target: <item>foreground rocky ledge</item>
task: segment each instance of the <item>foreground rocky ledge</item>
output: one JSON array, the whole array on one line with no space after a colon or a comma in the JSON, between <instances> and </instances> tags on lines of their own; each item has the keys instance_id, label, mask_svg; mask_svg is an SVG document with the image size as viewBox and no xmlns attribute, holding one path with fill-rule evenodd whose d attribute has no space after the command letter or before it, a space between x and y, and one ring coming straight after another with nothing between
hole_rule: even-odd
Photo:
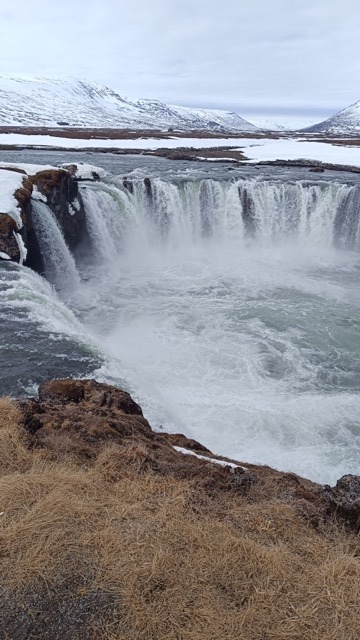
<instances>
[{"instance_id":1,"label":"foreground rocky ledge","mask_svg":"<svg viewBox=\"0 0 360 640\"><path fill-rule=\"evenodd\" d=\"M41 384L38 399L0 402L0 637L23 640L86 640L91 637L106 640L218 640L222 638L240 638L244 640L321 640L357 640L360 617L359 507L360 478L346 475L334 488L321 486L292 474L217 457L199 443L184 436L153 432L139 407L125 391L91 380L57 380Z\"/></svg>"},{"instance_id":2,"label":"foreground rocky ledge","mask_svg":"<svg viewBox=\"0 0 360 640\"><path fill-rule=\"evenodd\" d=\"M201 444L180 434L155 433L143 415L141 409L125 391L93 380L76 380L66 379L47 382L40 386L38 399L22 400L17 403L23 415L23 426L27 433L27 442L31 448L44 448L56 458L66 440L66 451L81 462L96 459L106 443L114 442L129 447L143 445L148 451L142 463L154 472L184 479L197 478L207 490L246 493L251 485L258 485L272 497L293 503L296 508L311 518L313 524L319 526L321 522L334 515L348 526L356 530L360 529L360 476L347 475L341 478L333 488L319 485L294 474L277 471L269 467L236 462L222 457L217 457ZM174 449L176 446L202 456L187 455Z\"/></svg>"}]
</instances>

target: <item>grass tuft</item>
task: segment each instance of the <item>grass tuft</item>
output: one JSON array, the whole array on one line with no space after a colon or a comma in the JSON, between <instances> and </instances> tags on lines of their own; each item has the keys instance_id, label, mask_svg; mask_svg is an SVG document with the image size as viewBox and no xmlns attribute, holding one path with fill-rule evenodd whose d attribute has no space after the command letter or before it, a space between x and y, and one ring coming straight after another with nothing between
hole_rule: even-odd
<instances>
[{"instance_id":1,"label":"grass tuft","mask_svg":"<svg viewBox=\"0 0 360 640\"><path fill-rule=\"evenodd\" d=\"M261 485L252 487L248 495L230 492L210 494L194 480L161 475L148 466L148 451L143 443L105 443L98 456L81 467L64 447L56 460L43 449L29 449L21 428L19 411L9 399L0 400L0 513L0 585L2 596L0 603L0 638L23 639L79 640L93 638L104 640L213 640L238 638L242 640L358 640L360 625L360 552L358 539L331 522L318 529L288 501L266 496Z\"/></svg>"}]
</instances>

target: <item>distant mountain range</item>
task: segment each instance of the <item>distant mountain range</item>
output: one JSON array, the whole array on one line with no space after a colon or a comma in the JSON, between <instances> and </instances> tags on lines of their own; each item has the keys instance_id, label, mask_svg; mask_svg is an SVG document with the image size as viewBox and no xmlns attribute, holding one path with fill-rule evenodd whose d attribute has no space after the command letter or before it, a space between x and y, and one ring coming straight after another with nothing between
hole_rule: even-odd
<instances>
[{"instance_id":1,"label":"distant mountain range","mask_svg":"<svg viewBox=\"0 0 360 640\"><path fill-rule=\"evenodd\" d=\"M360 133L360 101L359 101L338 112L326 120L305 129L305 131L313 133L325 133L348 134L353 134Z\"/></svg>"},{"instance_id":2,"label":"distant mountain range","mask_svg":"<svg viewBox=\"0 0 360 640\"><path fill-rule=\"evenodd\" d=\"M255 132L258 128L235 113L227 111L183 107L165 104L159 101L143 99L134 101L121 96L110 88L93 82L69 78L63 79L0 75L0 126L14 125L23 126L39 126L54 127L59 126L140 129L179 129L184 131L197 130L205 130L219 132Z\"/></svg>"},{"instance_id":3,"label":"distant mountain range","mask_svg":"<svg viewBox=\"0 0 360 640\"><path fill-rule=\"evenodd\" d=\"M360 101L341 111L324 121L305 128L305 121L297 121L272 122L262 118L255 119L255 125L233 112L217 109L192 108L166 104L158 100L148 99L133 100L122 96L112 89L94 82L70 78L47 78L0 74L0 126L57 127L61 126L97 128L111 128L137 130L145 129L156 130L204 131L226 133L266 131L302 131L312 133L326 133L347 134L360 132Z\"/></svg>"}]
</instances>

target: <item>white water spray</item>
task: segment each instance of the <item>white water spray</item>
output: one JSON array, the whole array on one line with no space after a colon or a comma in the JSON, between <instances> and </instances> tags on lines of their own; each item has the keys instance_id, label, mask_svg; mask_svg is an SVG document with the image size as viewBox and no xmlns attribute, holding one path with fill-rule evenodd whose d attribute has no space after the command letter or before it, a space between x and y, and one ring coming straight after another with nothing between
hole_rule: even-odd
<instances>
[{"instance_id":1,"label":"white water spray","mask_svg":"<svg viewBox=\"0 0 360 640\"><path fill-rule=\"evenodd\" d=\"M41 255L44 262L46 276L48 280L59 288L64 289L74 289L79 285L80 280L74 259L63 237L62 233L50 208L44 203L35 199L32 203L32 212L35 229L39 244Z\"/></svg>"},{"instance_id":2,"label":"white water spray","mask_svg":"<svg viewBox=\"0 0 360 640\"><path fill-rule=\"evenodd\" d=\"M80 266L84 279L71 301L72 309L96 338L105 356L104 364L93 376L127 387L140 402L154 427L180 431L201 441L216 453L296 471L315 480L333 482L343 473L359 472L360 448L360 347L358 339L360 308L359 277L359 187L327 181L222 180L115 179L111 182L80 184L94 264ZM59 227L48 225L49 211L43 203L37 203L36 226L47 271L63 278L58 258L63 241ZM68 258L67 247L60 264Z\"/></svg>"}]
</instances>

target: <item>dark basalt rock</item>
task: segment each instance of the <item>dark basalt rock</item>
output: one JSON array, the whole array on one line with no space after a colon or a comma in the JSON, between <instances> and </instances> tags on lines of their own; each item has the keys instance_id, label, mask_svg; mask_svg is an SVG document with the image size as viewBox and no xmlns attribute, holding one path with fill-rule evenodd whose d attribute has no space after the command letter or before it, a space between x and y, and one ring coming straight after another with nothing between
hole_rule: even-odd
<instances>
[{"instance_id":1,"label":"dark basalt rock","mask_svg":"<svg viewBox=\"0 0 360 640\"><path fill-rule=\"evenodd\" d=\"M324 494L329 504L329 511L342 519L356 531L360 531L360 476L353 475L349 474L342 477L338 480L335 487L324 486Z\"/></svg>"},{"instance_id":2,"label":"dark basalt rock","mask_svg":"<svg viewBox=\"0 0 360 640\"><path fill-rule=\"evenodd\" d=\"M132 195L134 192L134 186L131 180L125 177L123 180L123 184L124 188L126 188Z\"/></svg>"},{"instance_id":3,"label":"dark basalt rock","mask_svg":"<svg viewBox=\"0 0 360 640\"><path fill-rule=\"evenodd\" d=\"M85 211L79 199L80 208L74 215L70 215L69 210L69 206L79 197L78 184L68 171L60 169L56 170L41 171L31 179L41 193L46 196L48 205L54 213L59 224L63 232L64 238L70 248L75 248L82 241L86 227L85 222Z\"/></svg>"},{"instance_id":4,"label":"dark basalt rock","mask_svg":"<svg viewBox=\"0 0 360 640\"><path fill-rule=\"evenodd\" d=\"M65 241L70 249L74 249L87 239L87 235L84 208L79 194L77 181L73 176L71 171L58 169L54 170L47 170L39 172L29 179L46 198L46 203L55 215L57 221L62 231ZM26 265L36 271L42 273L44 268L39 245L34 228L32 214L32 206L30 196L22 206L26 216L25 235L25 243L28 250ZM77 200L79 205L74 215L70 214L69 207Z\"/></svg>"},{"instance_id":5,"label":"dark basalt rock","mask_svg":"<svg viewBox=\"0 0 360 640\"><path fill-rule=\"evenodd\" d=\"M74 176L76 168L74 165L74 170L54 169L41 171L32 176L24 176L23 184L14 194L19 204L23 225L22 229L18 230L12 218L6 214L0 214L0 251L9 255L12 261L20 262L20 251L13 231L20 232L27 250L25 265L40 273L44 272L44 265L34 227L32 212L32 194L35 185L39 192L46 197L46 203L55 215L57 221L62 231L65 241L70 249L74 249L88 239L85 220L85 211L79 193L77 180ZM72 216L69 209L77 200L77 205ZM19 173L25 173L21 169Z\"/></svg>"},{"instance_id":6,"label":"dark basalt rock","mask_svg":"<svg viewBox=\"0 0 360 640\"><path fill-rule=\"evenodd\" d=\"M0 252L7 254L12 261L19 262L20 260L20 252L18 244L16 238L14 234L18 231L16 223L12 217L6 214L0 213Z\"/></svg>"},{"instance_id":7,"label":"dark basalt rock","mask_svg":"<svg viewBox=\"0 0 360 640\"><path fill-rule=\"evenodd\" d=\"M117 409L128 415L143 415L140 406L136 404L128 393L122 390L103 383L99 383L93 380L83 380L83 381L67 379L44 382L39 389L39 401L42 402L51 400L56 403L65 404L71 402L78 404L82 402L87 403L87 410L90 404L94 405L94 409L100 407L104 407Z\"/></svg>"}]
</instances>

